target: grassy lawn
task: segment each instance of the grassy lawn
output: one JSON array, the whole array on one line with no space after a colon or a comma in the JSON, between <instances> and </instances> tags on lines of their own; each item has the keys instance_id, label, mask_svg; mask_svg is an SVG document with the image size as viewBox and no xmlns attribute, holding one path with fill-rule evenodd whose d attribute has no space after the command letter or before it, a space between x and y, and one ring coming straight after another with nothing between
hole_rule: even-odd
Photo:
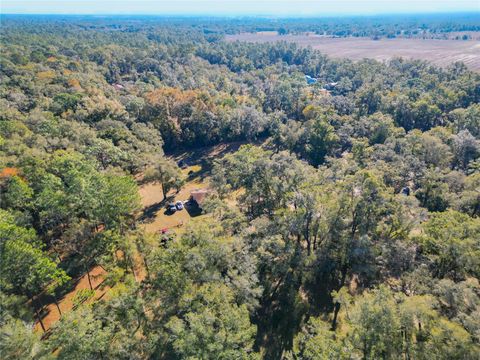
<instances>
[{"instance_id":1,"label":"grassy lawn","mask_svg":"<svg viewBox=\"0 0 480 360\"><path fill-rule=\"evenodd\" d=\"M186 201L190 198L190 192L196 189L208 187L208 180L198 175L202 173L202 169L201 165L194 165L182 170L186 178L189 179L177 194L173 191L169 193L167 201L164 202L161 185L157 183L148 183L140 187L140 193L144 209L143 224L144 228L147 233L156 233L166 228L170 231L176 232L177 234L182 232L186 224L194 217L203 216L199 212L187 207L174 213L170 213L166 211L166 206L169 202Z\"/></svg>"}]
</instances>

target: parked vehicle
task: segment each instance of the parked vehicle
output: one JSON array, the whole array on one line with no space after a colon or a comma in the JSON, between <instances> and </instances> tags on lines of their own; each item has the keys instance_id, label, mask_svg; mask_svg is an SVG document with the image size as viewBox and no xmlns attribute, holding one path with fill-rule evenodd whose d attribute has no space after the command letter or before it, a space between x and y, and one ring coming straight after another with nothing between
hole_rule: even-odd
<instances>
[{"instance_id":1,"label":"parked vehicle","mask_svg":"<svg viewBox=\"0 0 480 360\"><path fill-rule=\"evenodd\" d=\"M184 207L184 205L182 201L178 201L177 200L176 205L177 210L182 210Z\"/></svg>"},{"instance_id":2,"label":"parked vehicle","mask_svg":"<svg viewBox=\"0 0 480 360\"><path fill-rule=\"evenodd\" d=\"M176 211L177 209L176 205L174 204L176 203L171 202L173 203L169 203L167 206L167 210L172 213Z\"/></svg>"}]
</instances>

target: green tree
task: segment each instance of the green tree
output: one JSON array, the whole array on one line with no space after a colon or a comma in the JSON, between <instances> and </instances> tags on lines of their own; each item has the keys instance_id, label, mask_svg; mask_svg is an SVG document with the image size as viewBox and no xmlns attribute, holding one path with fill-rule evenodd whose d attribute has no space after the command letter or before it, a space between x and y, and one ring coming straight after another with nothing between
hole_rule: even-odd
<instances>
[{"instance_id":1,"label":"green tree","mask_svg":"<svg viewBox=\"0 0 480 360\"><path fill-rule=\"evenodd\" d=\"M149 169L145 172L144 181L158 181L162 186L162 192L165 200L170 190L175 187L179 188L179 181L183 178L179 167L171 160L163 159L153 167Z\"/></svg>"},{"instance_id":2,"label":"green tree","mask_svg":"<svg viewBox=\"0 0 480 360\"><path fill-rule=\"evenodd\" d=\"M101 319L96 319L90 307L82 307L75 311L70 312L61 319L55 326L47 342L47 347L52 351L56 351L56 357L59 359L70 359L75 360L107 357L109 353L109 349L114 333L111 327L103 325Z\"/></svg>"},{"instance_id":3,"label":"green tree","mask_svg":"<svg viewBox=\"0 0 480 360\"><path fill-rule=\"evenodd\" d=\"M2 234L0 245L0 283L3 289L19 294L25 295L31 299L41 291L48 287L52 291L58 287L64 285L69 279L68 275L61 269L57 267L57 265L42 249L33 232L17 226L12 222L12 218L9 214L2 210L4 217L0 222L0 234ZM41 320L37 313L38 319L43 327Z\"/></svg>"},{"instance_id":4,"label":"green tree","mask_svg":"<svg viewBox=\"0 0 480 360\"><path fill-rule=\"evenodd\" d=\"M31 325L27 325L22 321L18 319L12 319L0 327L0 331L2 335L0 338L0 353L5 360L30 359L34 360L39 359L47 360L54 357L49 355L45 351L43 344L41 343L38 335L34 333Z\"/></svg>"},{"instance_id":5,"label":"green tree","mask_svg":"<svg viewBox=\"0 0 480 360\"><path fill-rule=\"evenodd\" d=\"M463 279L468 276L474 276L478 278L480 274L479 250L480 232L480 218L471 218L471 216L451 210L443 213L439 213L433 214L429 220L423 225L424 234L415 238L414 241L420 245L422 252L430 262L434 274L439 277L443 277L448 276L455 280Z\"/></svg>"},{"instance_id":6,"label":"green tree","mask_svg":"<svg viewBox=\"0 0 480 360\"><path fill-rule=\"evenodd\" d=\"M308 127L307 133L308 137L306 148L307 156L313 166L321 165L324 161L327 154L331 154L336 146L339 140L338 136L335 133L333 126L329 124L327 120L323 117L318 117L310 122L312 123L307 123Z\"/></svg>"},{"instance_id":7,"label":"green tree","mask_svg":"<svg viewBox=\"0 0 480 360\"><path fill-rule=\"evenodd\" d=\"M253 351L254 337L256 333L256 327L250 323L248 310L246 305L237 305L234 301L234 294L226 285L212 284L203 285L192 293L188 293L179 299L180 315L172 317L166 325L168 336L168 342L177 358L228 359L252 359L259 358Z\"/></svg>"}]
</instances>

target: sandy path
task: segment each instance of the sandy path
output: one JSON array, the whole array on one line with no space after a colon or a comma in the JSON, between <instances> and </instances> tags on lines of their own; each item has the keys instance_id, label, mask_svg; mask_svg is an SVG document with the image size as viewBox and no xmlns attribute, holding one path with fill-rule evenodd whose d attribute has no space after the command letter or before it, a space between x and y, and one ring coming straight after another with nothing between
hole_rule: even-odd
<instances>
[{"instance_id":1,"label":"sandy path","mask_svg":"<svg viewBox=\"0 0 480 360\"><path fill-rule=\"evenodd\" d=\"M74 307L73 301L77 292L83 289L90 289L87 273L78 279L74 289L59 300L59 305L60 309L63 314L68 313ZM101 266L96 266L90 270L90 275L92 286L95 290L95 294L94 299L98 299L104 296L108 290L108 286L100 290L99 286L103 281L106 272ZM43 314L42 320L45 327L48 331L61 317L55 304L51 303L43 307L42 315ZM42 331L41 325L37 322L35 326L35 331Z\"/></svg>"}]
</instances>

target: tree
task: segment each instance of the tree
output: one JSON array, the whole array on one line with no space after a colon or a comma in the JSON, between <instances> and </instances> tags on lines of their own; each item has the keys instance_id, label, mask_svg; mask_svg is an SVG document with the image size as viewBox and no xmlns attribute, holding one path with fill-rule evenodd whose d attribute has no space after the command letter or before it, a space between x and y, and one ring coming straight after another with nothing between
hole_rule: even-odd
<instances>
[{"instance_id":1,"label":"tree","mask_svg":"<svg viewBox=\"0 0 480 360\"><path fill-rule=\"evenodd\" d=\"M457 324L440 317L438 313L433 309L433 298L426 296L418 296L406 297L402 295L397 296L384 286L365 294L356 301L351 313L349 321L352 330L346 341L354 347L354 352L365 358L377 358L394 359L403 357L410 358L427 359L432 357L437 358L474 359L477 349L465 330Z\"/></svg>"},{"instance_id":2,"label":"tree","mask_svg":"<svg viewBox=\"0 0 480 360\"><path fill-rule=\"evenodd\" d=\"M68 275L61 269L58 268L56 263L50 259L48 255L42 251L41 246L37 241L34 232L17 226L12 221L12 217L2 209L4 217L0 223L0 233L3 235L0 242L0 282L2 288L17 294L27 295L30 300L48 286L51 291L65 284L69 279ZM43 328L43 324L37 312L37 317Z\"/></svg>"},{"instance_id":3,"label":"tree","mask_svg":"<svg viewBox=\"0 0 480 360\"><path fill-rule=\"evenodd\" d=\"M448 185L444 182L442 180L441 174L439 174L433 170L429 170L425 175L419 182L419 189L415 193L416 198L420 201L421 206L425 207L430 211L444 211L448 208L449 204L448 191Z\"/></svg>"},{"instance_id":4,"label":"tree","mask_svg":"<svg viewBox=\"0 0 480 360\"><path fill-rule=\"evenodd\" d=\"M150 271L149 282L155 290L149 295L161 300L161 304L158 309L160 318L176 311L178 304L178 298L182 297L186 292L191 291L191 287L211 282L222 282L228 285L233 291L238 302L247 304L249 308L253 308L257 305L259 294L258 279L255 273L255 262L245 254L242 244L232 241L227 245L218 234L221 229L215 222L203 222L192 227L181 237L180 241L170 242L163 248L157 250L147 256Z\"/></svg>"},{"instance_id":5,"label":"tree","mask_svg":"<svg viewBox=\"0 0 480 360\"><path fill-rule=\"evenodd\" d=\"M182 178L181 169L171 160L163 159L157 164L153 167L149 169L145 172L144 181L158 181L162 186L162 190L164 201L167 197L168 193L171 189L175 187L180 187L179 182Z\"/></svg>"},{"instance_id":6,"label":"tree","mask_svg":"<svg viewBox=\"0 0 480 360\"><path fill-rule=\"evenodd\" d=\"M131 176L121 176L112 173L104 175L104 183L98 193L99 205L95 215L98 220L108 228L118 229L132 221L135 214L141 207L137 184Z\"/></svg>"},{"instance_id":7,"label":"tree","mask_svg":"<svg viewBox=\"0 0 480 360\"><path fill-rule=\"evenodd\" d=\"M448 276L455 280L463 279L468 276L474 276L478 278L480 274L479 252L478 248L480 239L480 218L470 218L472 217L452 210L441 213L433 214L423 227L425 234L414 239L421 247L422 252L429 261L434 274L439 277L443 277Z\"/></svg>"},{"instance_id":8,"label":"tree","mask_svg":"<svg viewBox=\"0 0 480 360\"><path fill-rule=\"evenodd\" d=\"M324 117L318 117L307 124L308 128L307 132L308 138L306 148L306 153L308 158L313 166L321 165L324 161L326 155L332 153L339 139L333 128Z\"/></svg>"},{"instance_id":9,"label":"tree","mask_svg":"<svg viewBox=\"0 0 480 360\"><path fill-rule=\"evenodd\" d=\"M114 333L112 328L103 325L101 320L95 318L91 308L85 307L81 307L79 310L70 312L61 319L56 325L52 333L47 342L47 347L52 351L56 351L58 359L70 359L74 360L79 359L108 357L109 349Z\"/></svg>"},{"instance_id":10,"label":"tree","mask_svg":"<svg viewBox=\"0 0 480 360\"><path fill-rule=\"evenodd\" d=\"M7 178L2 184L0 183L2 189L0 194L1 196L1 202L2 208L8 208L23 211L28 209L32 205L31 203L33 195L33 191L23 179L18 176L13 176Z\"/></svg>"},{"instance_id":11,"label":"tree","mask_svg":"<svg viewBox=\"0 0 480 360\"><path fill-rule=\"evenodd\" d=\"M468 130L461 130L458 134L454 136L453 145L454 161L453 163L461 169L466 170L470 161L475 160L480 154L480 141L476 139L472 136Z\"/></svg>"},{"instance_id":12,"label":"tree","mask_svg":"<svg viewBox=\"0 0 480 360\"><path fill-rule=\"evenodd\" d=\"M302 359L306 360L327 359L344 359L348 358L347 346L343 344L340 337L330 330L329 324L318 318L311 317L308 322L296 336L294 340L293 349L287 355L287 359Z\"/></svg>"},{"instance_id":13,"label":"tree","mask_svg":"<svg viewBox=\"0 0 480 360\"><path fill-rule=\"evenodd\" d=\"M43 344L41 343L38 335L32 331L31 326L26 324L18 319L12 319L1 326L0 329L2 335L0 339L0 353L2 354L2 358L6 360L27 359L42 359L46 360L53 357L48 356L48 353L45 352Z\"/></svg>"},{"instance_id":14,"label":"tree","mask_svg":"<svg viewBox=\"0 0 480 360\"><path fill-rule=\"evenodd\" d=\"M249 359L259 358L252 350L256 328L249 322L249 315L246 305L235 305L233 292L225 285L211 283L204 285L192 293L187 293L179 300L180 312L181 316L173 316L166 325L168 336L167 341L176 357L181 358L198 357L204 359L230 359L234 358Z\"/></svg>"}]
</instances>

